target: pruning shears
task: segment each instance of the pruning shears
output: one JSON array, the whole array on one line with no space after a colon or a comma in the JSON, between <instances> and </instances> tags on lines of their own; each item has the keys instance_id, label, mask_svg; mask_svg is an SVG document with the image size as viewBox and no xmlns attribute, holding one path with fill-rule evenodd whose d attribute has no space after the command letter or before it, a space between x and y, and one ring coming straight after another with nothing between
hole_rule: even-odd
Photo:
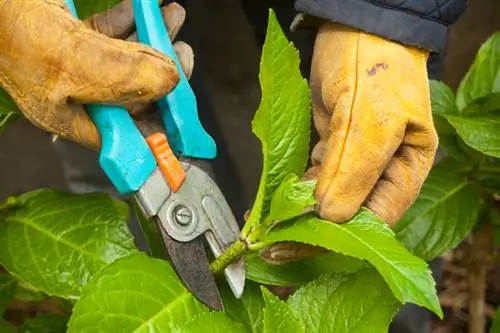
<instances>
[{"instance_id":1,"label":"pruning shears","mask_svg":"<svg viewBox=\"0 0 500 333\"><path fill-rule=\"evenodd\" d=\"M158 0L132 0L137 34L139 42L146 44L165 54L176 62L180 80L172 91L157 102L163 119L167 135L157 133L144 138L125 108L112 105L86 105L87 111L100 132L102 144L98 163L120 194L132 195L144 215L157 223L170 261L187 288L200 300L213 309L222 310L223 306L204 246L205 239L215 259L238 238L240 231L236 220L220 189L210 176L209 160L216 157L216 144L202 126L198 116L196 97L185 76L172 45L162 17ZM245 280L244 262L240 260L227 267L224 272L227 281L235 296L239 299L243 292ZM72 15L77 16L73 0L66 0Z\"/></svg>"}]
</instances>

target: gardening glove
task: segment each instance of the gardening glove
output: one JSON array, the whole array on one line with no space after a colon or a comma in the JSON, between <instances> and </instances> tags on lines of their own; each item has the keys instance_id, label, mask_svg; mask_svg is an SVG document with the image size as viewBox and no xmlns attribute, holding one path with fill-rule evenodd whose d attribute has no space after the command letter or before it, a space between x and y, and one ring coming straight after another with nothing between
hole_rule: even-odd
<instances>
[{"instance_id":1,"label":"gardening glove","mask_svg":"<svg viewBox=\"0 0 500 333\"><path fill-rule=\"evenodd\" d=\"M95 15L83 21L73 17L68 10L64 0L40 0L36 1L1 1L0 8L0 84L12 97L26 118L37 127L95 150L100 150L100 135L82 105L91 103L123 105L135 114L145 109L148 104L171 91L180 79L173 60L147 46L137 43L131 0L125 0L106 12ZM184 22L185 12L180 5L173 3L161 10L172 40ZM189 45L176 43L175 47L183 68L189 78L193 65L193 54Z\"/></svg>"},{"instance_id":2,"label":"gardening glove","mask_svg":"<svg viewBox=\"0 0 500 333\"><path fill-rule=\"evenodd\" d=\"M311 72L311 84L314 121L320 140L313 150L311 158L313 166L307 173L308 177L318 179L316 192L319 214L322 218L340 223L349 220L364 205L392 226L400 219L416 198L432 166L437 148L438 140L432 117L426 64L428 57L427 51L404 45L340 25L328 22L321 26L316 39Z\"/></svg>"},{"instance_id":3,"label":"gardening glove","mask_svg":"<svg viewBox=\"0 0 500 333\"><path fill-rule=\"evenodd\" d=\"M400 219L416 198L432 166L438 141L431 114L429 86L426 67L428 52L391 41L334 23L323 23L318 32L313 53L310 83L312 94L314 123L320 138L311 155L312 167L306 172L306 178L317 179L316 197L318 214L324 219L337 223L347 222L364 205L392 227ZM282 263L325 252L320 248L294 243L287 242L274 245L261 252L262 258L273 263Z\"/></svg>"}]
</instances>

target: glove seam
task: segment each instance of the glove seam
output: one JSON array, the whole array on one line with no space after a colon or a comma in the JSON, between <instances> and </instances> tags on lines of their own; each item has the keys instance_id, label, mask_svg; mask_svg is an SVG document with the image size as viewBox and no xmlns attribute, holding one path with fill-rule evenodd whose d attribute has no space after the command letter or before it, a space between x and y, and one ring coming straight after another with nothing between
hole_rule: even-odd
<instances>
[{"instance_id":1,"label":"glove seam","mask_svg":"<svg viewBox=\"0 0 500 333\"><path fill-rule=\"evenodd\" d=\"M360 35L358 32L357 37L356 44L355 71L354 75L355 77L353 89L353 94L352 99L349 106L349 118L347 128L348 133L345 137L342 143L342 147L340 151L338 159L339 163L336 166L331 178L332 179L328 185L325 189L321 198L319 201L323 201L323 200L329 191L340 168L340 164L342 160L342 156L344 155L345 151L346 143L351 133L350 129L351 129L352 122L353 110L356 99L358 92L358 87L359 69L358 65L359 55L360 39ZM321 213L321 203L319 205L319 210ZM329 136L332 134L330 132Z\"/></svg>"},{"instance_id":2,"label":"glove seam","mask_svg":"<svg viewBox=\"0 0 500 333\"><path fill-rule=\"evenodd\" d=\"M30 101L15 84L11 81L9 77L2 72L0 72L0 82L2 86L5 90L11 97L14 101L16 105L21 111L25 108L35 110L32 103ZM42 129L50 127L50 132L53 132L53 134L65 137L64 133L66 132L63 128L56 123L52 123L48 127L45 122L39 121L38 117L32 117L30 112L23 112L24 118L25 117L38 127ZM23 107L19 106L23 104Z\"/></svg>"}]
</instances>

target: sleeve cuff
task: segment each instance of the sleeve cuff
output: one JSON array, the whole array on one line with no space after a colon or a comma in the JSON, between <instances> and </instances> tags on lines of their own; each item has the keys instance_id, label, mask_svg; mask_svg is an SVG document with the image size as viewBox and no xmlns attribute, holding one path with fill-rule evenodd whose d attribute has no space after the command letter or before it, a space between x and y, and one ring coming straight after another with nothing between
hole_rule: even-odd
<instances>
[{"instance_id":1,"label":"sleeve cuff","mask_svg":"<svg viewBox=\"0 0 500 333\"><path fill-rule=\"evenodd\" d=\"M336 22L348 26L401 43L425 49L437 53L442 53L445 47L447 38L448 28L445 24L413 14L395 9L378 6L365 0L295 0L295 8L297 11L316 18ZM311 22L311 20L303 20L300 22ZM300 23L296 23L295 27L300 26Z\"/></svg>"}]
</instances>

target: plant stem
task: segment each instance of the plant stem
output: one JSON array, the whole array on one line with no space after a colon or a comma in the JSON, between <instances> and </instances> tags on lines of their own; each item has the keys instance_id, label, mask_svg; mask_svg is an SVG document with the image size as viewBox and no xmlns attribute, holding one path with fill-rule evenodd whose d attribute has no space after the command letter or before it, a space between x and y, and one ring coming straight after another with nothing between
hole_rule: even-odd
<instances>
[{"instance_id":1,"label":"plant stem","mask_svg":"<svg viewBox=\"0 0 500 333\"><path fill-rule=\"evenodd\" d=\"M262 223L254 227L251 231L247 236L246 239L247 243L251 245L257 242L259 242L262 237L271 228L272 224L272 220L268 219L265 219Z\"/></svg>"},{"instance_id":2,"label":"plant stem","mask_svg":"<svg viewBox=\"0 0 500 333\"><path fill-rule=\"evenodd\" d=\"M212 262L210 266L211 269L214 274L218 274L220 273L233 262L237 260L247 251L247 246L242 240L238 240L230 246L224 253Z\"/></svg>"},{"instance_id":3,"label":"plant stem","mask_svg":"<svg viewBox=\"0 0 500 333\"><path fill-rule=\"evenodd\" d=\"M489 264L489 257L491 253L493 240L491 234L490 225L486 225L473 235L472 236L472 243L469 250L468 271L469 303L469 333L484 333L486 327L485 304L486 275Z\"/></svg>"}]
</instances>

